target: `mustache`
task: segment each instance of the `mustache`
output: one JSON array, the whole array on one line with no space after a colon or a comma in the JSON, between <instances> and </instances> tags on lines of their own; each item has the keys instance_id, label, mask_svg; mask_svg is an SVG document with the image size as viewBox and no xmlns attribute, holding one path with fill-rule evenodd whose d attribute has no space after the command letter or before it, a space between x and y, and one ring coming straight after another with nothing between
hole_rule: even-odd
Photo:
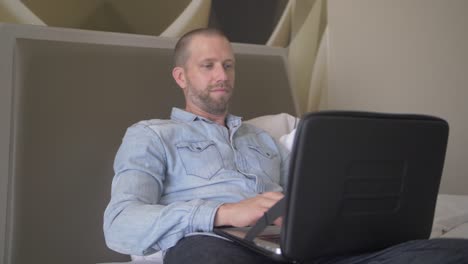
<instances>
[{"instance_id":1,"label":"mustache","mask_svg":"<svg viewBox=\"0 0 468 264\"><path fill-rule=\"evenodd\" d=\"M210 91L215 89L219 89L232 90L232 86L228 83L226 82L222 82L224 83L219 83L214 85L210 85L209 88Z\"/></svg>"}]
</instances>

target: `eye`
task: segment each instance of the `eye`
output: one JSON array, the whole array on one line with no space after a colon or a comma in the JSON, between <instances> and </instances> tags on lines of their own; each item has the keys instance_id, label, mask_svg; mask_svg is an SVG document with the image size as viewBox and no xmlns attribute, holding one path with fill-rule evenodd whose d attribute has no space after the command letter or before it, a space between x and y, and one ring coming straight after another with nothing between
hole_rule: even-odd
<instances>
[{"instance_id":1,"label":"eye","mask_svg":"<svg viewBox=\"0 0 468 264\"><path fill-rule=\"evenodd\" d=\"M226 70L234 68L234 64L232 63L228 63L224 64L224 69L226 69Z\"/></svg>"},{"instance_id":2,"label":"eye","mask_svg":"<svg viewBox=\"0 0 468 264\"><path fill-rule=\"evenodd\" d=\"M201 67L208 69L212 69L213 68L213 64L211 63L206 63L201 65L203 66Z\"/></svg>"}]
</instances>

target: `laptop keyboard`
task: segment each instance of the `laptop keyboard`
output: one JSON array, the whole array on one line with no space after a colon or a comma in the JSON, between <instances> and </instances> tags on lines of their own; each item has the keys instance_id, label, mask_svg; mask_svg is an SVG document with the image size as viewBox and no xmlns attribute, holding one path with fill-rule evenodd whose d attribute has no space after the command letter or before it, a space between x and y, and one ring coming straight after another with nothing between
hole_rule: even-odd
<instances>
[{"instance_id":1,"label":"laptop keyboard","mask_svg":"<svg viewBox=\"0 0 468 264\"><path fill-rule=\"evenodd\" d=\"M265 240L272 243L279 244L280 242L280 235L278 234L270 234L266 235L261 235L257 237L263 240Z\"/></svg>"}]
</instances>

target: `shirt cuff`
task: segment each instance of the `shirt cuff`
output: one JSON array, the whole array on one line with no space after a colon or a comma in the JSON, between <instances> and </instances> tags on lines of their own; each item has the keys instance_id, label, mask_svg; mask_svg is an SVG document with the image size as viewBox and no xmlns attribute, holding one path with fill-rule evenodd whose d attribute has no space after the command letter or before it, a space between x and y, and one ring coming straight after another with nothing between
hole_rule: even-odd
<instances>
[{"instance_id":1,"label":"shirt cuff","mask_svg":"<svg viewBox=\"0 0 468 264\"><path fill-rule=\"evenodd\" d=\"M191 225L192 229L190 233L197 232L212 232L213 229L215 216L218 209L223 203L216 201L202 201L194 211Z\"/></svg>"}]
</instances>

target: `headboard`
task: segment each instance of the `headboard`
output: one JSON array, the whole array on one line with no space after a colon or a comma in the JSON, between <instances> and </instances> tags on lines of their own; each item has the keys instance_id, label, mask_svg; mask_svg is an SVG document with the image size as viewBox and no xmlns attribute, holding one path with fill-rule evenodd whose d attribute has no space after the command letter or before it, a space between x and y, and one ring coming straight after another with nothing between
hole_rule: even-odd
<instances>
[{"instance_id":1,"label":"headboard","mask_svg":"<svg viewBox=\"0 0 468 264\"><path fill-rule=\"evenodd\" d=\"M105 246L102 229L102 214L110 196L110 186L113 174L112 165L115 154L127 127L140 120L154 118L168 118L172 106L184 107L183 94L171 77L173 39L158 37L24 25L0 24L0 131L0 261L18 264L39 262L48 263L92 263L128 260L128 257L113 252ZM233 44L237 60L236 87L230 111L247 119L263 115L283 112L295 115L297 110L288 79L284 49L253 45Z\"/></svg>"}]
</instances>

